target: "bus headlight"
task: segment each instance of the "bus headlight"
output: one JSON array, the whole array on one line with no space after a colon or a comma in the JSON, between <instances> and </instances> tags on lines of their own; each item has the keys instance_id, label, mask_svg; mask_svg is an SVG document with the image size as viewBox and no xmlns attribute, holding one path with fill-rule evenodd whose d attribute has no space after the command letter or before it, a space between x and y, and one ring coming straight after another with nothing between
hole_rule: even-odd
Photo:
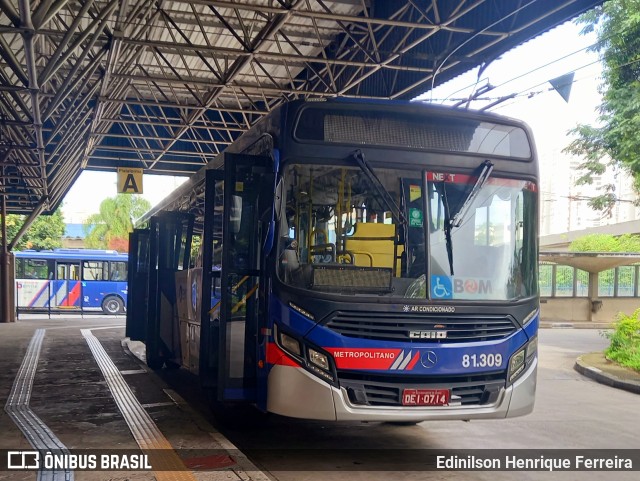
<instances>
[{"instance_id":1,"label":"bus headlight","mask_svg":"<svg viewBox=\"0 0 640 481\"><path fill-rule=\"evenodd\" d=\"M524 370L525 362L525 349L521 349L511 357L509 364L508 380L511 382Z\"/></svg>"},{"instance_id":2,"label":"bus headlight","mask_svg":"<svg viewBox=\"0 0 640 481\"><path fill-rule=\"evenodd\" d=\"M322 352L319 347L312 347L302 340L299 340L281 331L277 325L274 325L276 343L280 348L297 362L304 368L317 376L336 386L336 376L334 375L335 369L330 355Z\"/></svg>"},{"instance_id":3,"label":"bus headlight","mask_svg":"<svg viewBox=\"0 0 640 481\"><path fill-rule=\"evenodd\" d=\"M538 340L538 338L536 334L529 342L526 347L526 358L527 362L537 354Z\"/></svg>"},{"instance_id":4,"label":"bus headlight","mask_svg":"<svg viewBox=\"0 0 640 481\"><path fill-rule=\"evenodd\" d=\"M290 336L282 332L279 332L279 338L280 344L283 349L289 353L294 355L301 358L301 349L300 344L297 340Z\"/></svg>"},{"instance_id":5,"label":"bus headlight","mask_svg":"<svg viewBox=\"0 0 640 481\"><path fill-rule=\"evenodd\" d=\"M309 351L309 361L313 364L327 371L330 371L330 367L328 359L326 355L319 352L313 349L309 348L308 353Z\"/></svg>"},{"instance_id":6,"label":"bus headlight","mask_svg":"<svg viewBox=\"0 0 640 481\"><path fill-rule=\"evenodd\" d=\"M310 347L307 348L308 361L307 365L308 369L320 377L331 383L335 383L335 379L333 375L332 368L328 356Z\"/></svg>"},{"instance_id":7,"label":"bus headlight","mask_svg":"<svg viewBox=\"0 0 640 481\"><path fill-rule=\"evenodd\" d=\"M525 346L514 354L509 361L508 380L509 382L513 382L524 370L527 364L530 363L537 353L538 340L537 335L532 338L529 341Z\"/></svg>"}]
</instances>

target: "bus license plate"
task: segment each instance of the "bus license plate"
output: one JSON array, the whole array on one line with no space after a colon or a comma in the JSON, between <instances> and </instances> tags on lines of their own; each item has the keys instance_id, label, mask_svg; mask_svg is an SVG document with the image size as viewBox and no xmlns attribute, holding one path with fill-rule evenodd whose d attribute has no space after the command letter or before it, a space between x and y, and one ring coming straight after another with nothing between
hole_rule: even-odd
<instances>
[{"instance_id":1,"label":"bus license plate","mask_svg":"<svg viewBox=\"0 0 640 481\"><path fill-rule=\"evenodd\" d=\"M402 404L406 406L445 406L449 404L450 396L450 391L447 389L404 389L402 397Z\"/></svg>"}]
</instances>

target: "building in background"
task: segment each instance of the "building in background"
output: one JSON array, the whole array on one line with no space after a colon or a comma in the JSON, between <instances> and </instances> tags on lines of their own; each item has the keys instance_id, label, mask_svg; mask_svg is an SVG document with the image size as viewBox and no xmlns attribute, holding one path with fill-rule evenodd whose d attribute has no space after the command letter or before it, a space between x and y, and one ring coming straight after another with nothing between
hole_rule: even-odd
<instances>
[{"instance_id":1,"label":"building in background","mask_svg":"<svg viewBox=\"0 0 640 481\"><path fill-rule=\"evenodd\" d=\"M609 168L604 174L591 177L594 183L585 185L576 185L576 180L582 175L579 166L583 160L564 153L559 148L541 155L541 202L540 235L543 236L588 229L640 219L640 207L634 205L639 196L634 192L632 177L625 172ZM589 200L603 193L602 187L612 183L615 187L615 194L619 200L609 213L592 209L589 205Z\"/></svg>"},{"instance_id":2,"label":"building in background","mask_svg":"<svg viewBox=\"0 0 640 481\"><path fill-rule=\"evenodd\" d=\"M66 223L65 226L65 232L62 241L62 248L84 248L86 247L84 242L85 238L84 225L81 223Z\"/></svg>"}]
</instances>

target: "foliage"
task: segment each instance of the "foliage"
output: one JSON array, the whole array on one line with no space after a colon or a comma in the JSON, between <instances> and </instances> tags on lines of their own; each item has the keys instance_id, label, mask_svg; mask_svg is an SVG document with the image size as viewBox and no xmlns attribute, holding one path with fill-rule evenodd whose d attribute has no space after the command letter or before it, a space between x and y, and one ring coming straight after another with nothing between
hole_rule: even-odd
<instances>
[{"instance_id":1,"label":"foliage","mask_svg":"<svg viewBox=\"0 0 640 481\"><path fill-rule=\"evenodd\" d=\"M636 235L627 234L617 237L607 234L590 234L577 239L570 243L569 250L573 252L640 252L640 236Z\"/></svg>"},{"instance_id":2,"label":"foliage","mask_svg":"<svg viewBox=\"0 0 640 481\"><path fill-rule=\"evenodd\" d=\"M608 166L616 166L634 176L636 191L640 183L640 138L637 134L640 129L640 39L640 0L611 0L582 16L579 21L585 24L584 32L597 31L598 41L593 49L601 54L603 61L603 83L600 88L603 99L599 109L599 126L579 125L571 132L577 137L564 151L580 157L585 161L581 165L583 175L578 179L577 184L592 184L592 176L604 173ZM592 208L610 213L615 203L620 201L615 192L615 186L610 184L602 187L602 194L588 201Z\"/></svg>"},{"instance_id":3,"label":"foliage","mask_svg":"<svg viewBox=\"0 0 640 481\"><path fill-rule=\"evenodd\" d=\"M190 266L194 266L198 263L198 259L201 254L200 250L201 248L201 236L197 235L192 236L192 241L190 255Z\"/></svg>"},{"instance_id":4,"label":"foliage","mask_svg":"<svg viewBox=\"0 0 640 481\"><path fill-rule=\"evenodd\" d=\"M84 226L86 236L85 241L87 248L112 249L125 252L128 250L128 235L133 229L133 220L140 217L151 208L149 201L139 196L127 194L118 194L117 196L103 200L99 208L99 212L88 217Z\"/></svg>"},{"instance_id":5,"label":"foliage","mask_svg":"<svg viewBox=\"0 0 640 481\"><path fill-rule=\"evenodd\" d=\"M614 331L605 334L610 341L610 345L605 351L605 356L609 359L622 365L640 372L640 308L635 310L631 316L628 316L623 313L618 313Z\"/></svg>"},{"instance_id":6,"label":"foliage","mask_svg":"<svg viewBox=\"0 0 640 481\"><path fill-rule=\"evenodd\" d=\"M15 246L15 250L33 249L38 250L52 249L61 247L65 229L65 225L62 212L58 209L51 215L41 215L35 220ZM26 220L26 216L10 214L7 217L7 237L9 241L13 240L20 229Z\"/></svg>"}]
</instances>

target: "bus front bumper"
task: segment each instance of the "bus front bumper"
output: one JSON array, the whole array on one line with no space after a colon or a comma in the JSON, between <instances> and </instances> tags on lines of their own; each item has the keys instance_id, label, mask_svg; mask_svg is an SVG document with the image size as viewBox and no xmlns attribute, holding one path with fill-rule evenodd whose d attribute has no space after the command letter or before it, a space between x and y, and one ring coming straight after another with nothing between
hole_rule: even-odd
<instances>
[{"instance_id":1,"label":"bus front bumper","mask_svg":"<svg viewBox=\"0 0 640 481\"><path fill-rule=\"evenodd\" d=\"M523 416L532 412L534 405L538 361L536 357L524 373L515 383L501 390L496 401L488 405L435 407L364 406L351 403L345 389L332 386L303 369L298 367L279 365L273 366L269 374L268 383L267 411L290 417L309 419L341 421L391 421L406 422L430 420L457 420L490 419Z\"/></svg>"}]
</instances>

